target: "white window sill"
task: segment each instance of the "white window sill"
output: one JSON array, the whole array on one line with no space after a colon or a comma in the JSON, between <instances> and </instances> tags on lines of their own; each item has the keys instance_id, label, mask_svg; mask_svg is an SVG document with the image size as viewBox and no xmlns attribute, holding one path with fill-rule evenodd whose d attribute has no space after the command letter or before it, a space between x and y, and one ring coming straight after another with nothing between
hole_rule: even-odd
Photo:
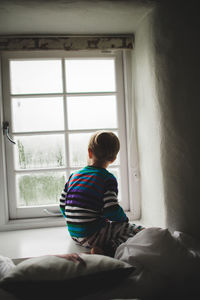
<instances>
[{"instance_id":1,"label":"white window sill","mask_svg":"<svg viewBox=\"0 0 200 300\"><path fill-rule=\"evenodd\" d=\"M39 256L46 255L65 254L77 252L86 252L88 250L75 244L70 237L67 228L65 224L64 226L43 228L27 229L22 229L0 232L0 255L8 257L16 261L16 263L26 258ZM127 213L129 220L133 223L140 224L139 220L131 221L131 213Z\"/></svg>"},{"instance_id":2,"label":"white window sill","mask_svg":"<svg viewBox=\"0 0 200 300\"><path fill-rule=\"evenodd\" d=\"M78 252L78 253L87 251L88 250L75 244L70 237L68 232L66 226L65 227L43 228L37 229L19 230L3 232L0 232L0 255L8 257L15 260L17 262L26 258L39 256L46 255L70 253Z\"/></svg>"},{"instance_id":3,"label":"white window sill","mask_svg":"<svg viewBox=\"0 0 200 300\"><path fill-rule=\"evenodd\" d=\"M60 226L65 226L66 228L66 223L64 218L62 217L64 216L55 216L53 217L35 218L19 219L9 220L3 224L0 224L0 232L3 231L9 231L31 229L35 229L48 228L52 227L54 228ZM138 220L133 220L135 219L135 215L131 212L130 211L126 211L126 215L128 216L130 222L133 222L137 224Z\"/></svg>"}]
</instances>

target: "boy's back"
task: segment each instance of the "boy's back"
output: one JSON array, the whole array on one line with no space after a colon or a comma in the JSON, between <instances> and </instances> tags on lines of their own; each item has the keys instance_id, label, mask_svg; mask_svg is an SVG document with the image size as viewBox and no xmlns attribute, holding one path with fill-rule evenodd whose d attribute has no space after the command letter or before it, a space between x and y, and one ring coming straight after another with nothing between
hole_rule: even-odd
<instances>
[{"instance_id":1,"label":"boy's back","mask_svg":"<svg viewBox=\"0 0 200 300\"><path fill-rule=\"evenodd\" d=\"M106 206L117 205L116 200L118 192L117 187L117 182L115 177L109 172L105 169L98 167L88 166L72 174L69 179L65 186L65 189L63 195L65 199L65 216L67 219L68 229L71 235L78 237L83 237L88 236L92 234L104 226L104 224L106 221L104 214L104 209Z\"/></svg>"}]
</instances>

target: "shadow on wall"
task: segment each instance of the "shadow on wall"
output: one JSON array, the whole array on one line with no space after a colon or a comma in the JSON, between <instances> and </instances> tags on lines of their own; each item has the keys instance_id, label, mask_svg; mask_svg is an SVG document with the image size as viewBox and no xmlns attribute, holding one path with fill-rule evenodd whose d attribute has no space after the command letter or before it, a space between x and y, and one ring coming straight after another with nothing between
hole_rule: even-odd
<instances>
[{"instance_id":1,"label":"shadow on wall","mask_svg":"<svg viewBox=\"0 0 200 300\"><path fill-rule=\"evenodd\" d=\"M164 181L165 198L167 211L167 225L171 231L176 230L184 231L198 237L200 235L198 228L200 224L199 212L200 210L200 161L199 157L200 151L200 118L199 114L200 110L200 58L199 19L197 5L192 2L178 4L178 3L164 4L159 6L155 9L154 22L154 34L156 70L156 82L160 107L162 118L162 161Z\"/></svg>"}]
</instances>

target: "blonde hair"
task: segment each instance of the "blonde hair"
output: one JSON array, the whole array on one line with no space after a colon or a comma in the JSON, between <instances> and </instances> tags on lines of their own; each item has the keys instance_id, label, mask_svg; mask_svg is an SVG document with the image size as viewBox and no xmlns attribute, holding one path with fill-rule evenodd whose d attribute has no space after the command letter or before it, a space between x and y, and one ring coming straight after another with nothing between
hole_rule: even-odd
<instances>
[{"instance_id":1,"label":"blonde hair","mask_svg":"<svg viewBox=\"0 0 200 300\"><path fill-rule=\"evenodd\" d=\"M98 162L106 162L113 161L118 153L120 148L120 143L118 138L113 132L107 131L98 131L92 135L89 142L88 149L92 151L93 154Z\"/></svg>"}]
</instances>

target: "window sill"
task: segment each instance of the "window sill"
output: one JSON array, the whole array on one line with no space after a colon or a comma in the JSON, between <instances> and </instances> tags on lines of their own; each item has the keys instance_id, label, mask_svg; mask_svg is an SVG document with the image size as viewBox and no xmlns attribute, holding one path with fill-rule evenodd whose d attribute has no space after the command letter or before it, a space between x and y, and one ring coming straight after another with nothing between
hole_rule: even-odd
<instances>
[{"instance_id":1,"label":"window sill","mask_svg":"<svg viewBox=\"0 0 200 300\"><path fill-rule=\"evenodd\" d=\"M64 220L63 216L54 216L56 217L51 217L22 219L8 220L5 224L1 224L0 227L0 232L8 231L13 230L35 229L54 227L53 228L60 226L66 226L65 220ZM135 220L135 216L132 212L128 211L126 211L126 215L128 216L130 222L138 223L136 222L139 220Z\"/></svg>"},{"instance_id":2,"label":"window sill","mask_svg":"<svg viewBox=\"0 0 200 300\"><path fill-rule=\"evenodd\" d=\"M46 228L23 230L19 230L3 232L0 232L0 241L1 239L0 248L0 254L4 256L8 257L12 259L17 263L22 260L29 257L33 257L45 255L60 254L78 252L86 252L87 250L75 244L70 237L68 232L66 226L62 227L50 228Z\"/></svg>"},{"instance_id":3,"label":"window sill","mask_svg":"<svg viewBox=\"0 0 200 300\"><path fill-rule=\"evenodd\" d=\"M20 222L23 220L18 220L20 221L13 221L8 223L14 223L7 226L15 226L15 229L16 230L11 230L0 232L0 255L6 256L12 259L17 263L22 260L29 257L33 257L45 255L51 255L69 253L78 252L78 253L87 251L87 249L81 247L75 244L70 237L66 227L66 225L57 227L52 227L29 229L24 230L21 225L16 226L16 222ZM127 214L131 221L132 214L128 213ZM135 220L134 223L139 224L139 220ZM60 224L66 222L60 219ZM50 220L46 220L46 226ZM30 226L30 219L29 221L29 228ZM51 224L52 226L52 219Z\"/></svg>"},{"instance_id":4,"label":"window sill","mask_svg":"<svg viewBox=\"0 0 200 300\"><path fill-rule=\"evenodd\" d=\"M52 217L36 218L18 219L8 220L5 224L1 224L0 228L0 232L3 231L18 230L31 229L35 229L46 228L51 227L66 226L66 225L65 221L63 217L59 216L60 217Z\"/></svg>"}]
</instances>

